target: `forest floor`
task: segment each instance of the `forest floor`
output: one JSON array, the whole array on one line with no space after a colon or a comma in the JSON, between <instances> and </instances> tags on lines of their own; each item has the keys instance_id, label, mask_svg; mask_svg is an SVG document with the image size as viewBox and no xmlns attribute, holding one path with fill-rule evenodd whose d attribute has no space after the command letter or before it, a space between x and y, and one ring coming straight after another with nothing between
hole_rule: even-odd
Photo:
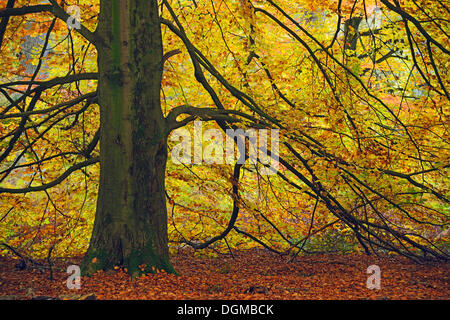
<instances>
[{"instance_id":1,"label":"forest floor","mask_svg":"<svg viewBox=\"0 0 450 320\"><path fill-rule=\"evenodd\" d=\"M80 259L55 262L53 273L53 280L49 280L49 271L30 268L20 270L15 266L19 260L0 256L0 299L30 299L42 296L63 299L78 299L82 296L97 299L215 299L219 300L246 299L325 299L329 300L342 299L384 299L388 300L407 299L450 299L450 264L439 262L417 264L402 257L387 256L381 257L352 254L323 254L307 256L299 256L294 262L288 263L287 259L261 250L251 250L246 252L234 252L234 257L228 255L215 258L198 257L189 252L180 253L172 256L171 260L179 275L171 275L164 273L147 275L133 280L120 269L107 272L99 272L90 277L81 277L81 289L68 290L66 283L68 276L66 269L69 264L79 264ZM372 264L379 265L381 272L381 288L371 290L365 285L368 278L367 268Z\"/></svg>"}]
</instances>

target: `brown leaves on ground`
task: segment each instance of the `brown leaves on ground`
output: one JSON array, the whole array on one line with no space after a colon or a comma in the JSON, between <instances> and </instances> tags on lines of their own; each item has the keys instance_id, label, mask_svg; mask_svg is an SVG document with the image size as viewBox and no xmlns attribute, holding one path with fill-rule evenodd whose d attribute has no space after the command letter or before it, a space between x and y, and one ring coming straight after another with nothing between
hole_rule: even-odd
<instances>
[{"instance_id":1,"label":"brown leaves on ground","mask_svg":"<svg viewBox=\"0 0 450 320\"><path fill-rule=\"evenodd\" d=\"M62 262L55 263L54 280L48 280L48 270L27 269L18 271L14 266L18 261L7 258L0 258L0 296L15 299L29 299L37 297L53 297L61 299L76 299L88 295L97 299L450 299L449 263L436 263L416 264L403 258L389 256L381 257L358 255L325 254L298 258L295 262L288 263L286 258L259 250L253 250L246 252L235 252L234 257L202 258L187 252L172 256L172 263L180 275L174 275L163 273L145 275L134 280L121 270L99 272L91 277L82 277L81 290L69 290L65 284L69 275L65 272L68 265L80 261ZM381 272L381 290L371 290L366 287L366 280L371 275L366 273L368 267L373 264L379 265Z\"/></svg>"}]
</instances>

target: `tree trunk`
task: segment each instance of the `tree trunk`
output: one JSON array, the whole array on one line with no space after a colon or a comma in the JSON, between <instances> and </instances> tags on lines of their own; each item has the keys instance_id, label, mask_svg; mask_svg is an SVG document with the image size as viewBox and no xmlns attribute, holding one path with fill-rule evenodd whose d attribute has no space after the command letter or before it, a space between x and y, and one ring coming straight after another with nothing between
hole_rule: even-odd
<instances>
[{"instance_id":1,"label":"tree trunk","mask_svg":"<svg viewBox=\"0 0 450 320\"><path fill-rule=\"evenodd\" d=\"M99 24L96 32L104 41L98 48L99 83L98 88L101 127L100 150L100 179L94 228L89 248L83 260L82 266L83 274L90 274L100 269L109 269L117 265L123 265L133 277L143 271L150 272L163 269L169 272L174 272L169 260L167 232L167 212L165 198L165 170L167 158L167 134L166 123L160 107L160 89L162 73L162 43L157 0L115 0L101 2Z\"/></svg>"}]
</instances>

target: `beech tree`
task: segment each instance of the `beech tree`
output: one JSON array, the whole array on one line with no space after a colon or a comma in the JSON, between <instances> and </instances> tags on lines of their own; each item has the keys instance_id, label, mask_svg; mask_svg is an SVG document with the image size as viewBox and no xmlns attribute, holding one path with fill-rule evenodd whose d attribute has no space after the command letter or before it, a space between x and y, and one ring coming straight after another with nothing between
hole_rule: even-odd
<instances>
[{"instance_id":1,"label":"beech tree","mask_svg":"<svg viewBox=\"0 0 450 320\"><path fill-rule=\"evenodd\" d=\"M24 187L1 186L0 191L6 203L14 203L16 195L48 191L64 182L69 176L85 170L89 166L100 163L99 183L94 226L83 264L84 275L122 264L132 275L159 270L174 271L169 261L167 204L175 208L176 202L167 193L165 181L170 132L198 120L213 122L225 133L227 129L250 128L279 129L281 133L279 158L280 168L274 178L276 188L285 188L308 204L311 213L303 224L303 237L294 237L269 215L246 203L244 187L240 181L244 169L248 170L270 190L274 185L258 173L265 163L254 165L236 163L229 178L232 209L219 233L202 239L181 237L179 241L196 249L206 248L235 232L276 253L297 256L313 235L338 224L351 231L353 238L367 254L381 250L398 253L418 261L430 257L447 260L449 254L437 245L429 231L448 226L448 91L447 67L449 50L446 46L448 21L438 17L449 9L440 0L427 7L426 1L380 1L380 6L359 1L317 2L262 1L240 0L213 1L101 0L98 5L77 1L69 3L82 7L80 28L66 29L71 16L68 2L51 0L46 4L9 0L1 11L0 36L3 77L0 92L3 96L0 158L2 184L29 167L32 176ZM7 62L17 58L12 54L20 43L16 32L23 29L20 19L31 15L42 22L31 27L45 35L33 73L7 68ZM52 34L67 32L69 70L66 75L40 80ZM69 151L58 150L57 125L69 121L64 131L74 130L85 117L97 117L91 107L99 107L99 127L92 132L78 129L83 139ZM287 246L285 251L237 225L240 210L256 213ZM70 159L70 165L49 180L45 167L54 159ZM91 53L94 49L97 56L96 71L80 66ZM333 215L335 219L317 227L318 209ZM272 190L274 199L291 215L286 198ZM167 99L163 89L176 87L178 80L182 93ZM78 57L74 53L74 42L83 44L84 54ZM165 77L165 66L173 60L179 64ZM55 147L47 155L37 150L48 145ZM66 100L55 103L50 99L55 92ZM327 22L328 33L320 29L320 20ZM201 90L204 103L193 103ZM51 69L61 56L47 62ZM14 73L23 78L9 81ZM185 76L181 81L174 74Z\"/></svg>"}]
</instances>

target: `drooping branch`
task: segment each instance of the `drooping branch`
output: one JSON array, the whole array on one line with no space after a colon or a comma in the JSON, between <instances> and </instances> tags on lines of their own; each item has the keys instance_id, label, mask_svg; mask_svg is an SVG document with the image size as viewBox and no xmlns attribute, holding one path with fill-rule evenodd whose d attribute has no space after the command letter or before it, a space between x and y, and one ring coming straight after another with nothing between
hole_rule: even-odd
<instances>
[{"instance_id":1,"label":"drooping branch","mask_svg":"<svg viewBox=\"0 0 450 320\"><path fill-rule=\"evenodd\" d=\"M185 240L184 242L189 245L195 249L203 249L220 240L224 239L235 226L235 223L238 217L239 211L239 203L240 199L239 192L239 185L240 171L243 164L236 163L234 167L232 183L232 187L233 207L230 219L226 228L221 234L213 237L206 241L201 243Z\"/></svg>"},{"instance_id":2,"label":"drooping branch","mask_svg":"<svg viewBox=\"0 0 450 320\"><path fill-rule=\"evenodd\" d=\"M78 97L68 101L63 102L48 108L36 110L26 111L18 113L11 113L3 114L5 113L0 113L0 119L19 118L31 116L31 115L46 114L64 107L68 107L73 106L85 100L90 99L96 97L97 93L95 92L89 92L91 93L84 94Z\"/></svg>"},{"instance_id":3,"label":"drooping branch","mask_svg":"<svg viewBox=\"0 0 450 320\"><path fill-rule=\"evenodd\" d=\"M25 126L29 120L30 115L34 114L34 108L41 95L41 91L39 91L34 94L32 99L26 110L19 114L14 114L14 117L20 117L21 119L18 127L9 133L0 137L0 141L6 139L8 136L12 136L8 143L8 146L0 155L1 162L8 157L14 148L20 137L30 129L34 129L39 135L27 144L23 145L22 149L8 168L2 171L1 175L0 182L4 181L9 174L18 167L17 165L20 159L24 156L27 151L31 150L32 146L38 141L45 138L45 134L47 133L60 122L73 114L77 117L81 112L82 113L91 105L96 101L96 92L89 93L47 109L51 109L54 113L48 110L44 114L47 116L41 121L28 126ZM90 143L86 149L80 153L87 158L89 158L97 142L94 135L94 140ZM85 106L78 110L69 112L64 112L64 111L81 102L86 100ZM55 118L57 119L45 126L44 124ZM36 131L41 127L44 127L44 130L40 132ZM9 115L2 115L6 118ZM40 112L36 112L36 114L41 114ZM38 164L43 161L37 161Z\"/></svg>"},{"instance_id":4,"label":"drooping branch","mask_svg":"<svg viewBox=\"0 0 450 320\"><path fill-rule=\"evenodd\" d=\"M438 47L443 52L450 55L450 51L447 49L440 43L429 34L421 24L418 20L402 9L398 1L394 0L395 5L391 3L387 0L381 0L381 1L386 7L392 11L396 12L398 14L403 18L408 21L409 21L414 24L414 25L426 39Z\"/></svg>"},{"instance_id":5,"label":"drooping branch","mask_svg":"<svg viewBox=\"0 0 450 320\"><path fill-rule=\"evenodd\" d=\"M0 187L0 193L21 194L46 190L55 186L62 182L74 172L83 168L99 162L99 158L95 157L78 163L72 166L57 178L50 182L37 186L31 186L23 188L6 188Z\"/></svg>"},{"instance_id":6,"label":"drooping branch","mask_svg":"<svg viewBox=\"0 0 450 320\"><path fill-rule=\"evenodd\" d=\"M98 80L98 73L91 72L89 73L82 73L72 74L62 77L56 77L52 79L48 80L41 81L41 80L36 81L22 80L14 81L0 84L0 88L7 88L12 86L16 86L25 85L36 86L29 92L32 93L38 91L43 91L57 85L65 84L77 81L84 80Z\"/></svg>"},{"instance_id":7,"label":"drooping branch","mask_svg":"<svg viewBox=\"0 0 450 320\"><path fill-rule=\"evenodd\" d=\"M220 109L225 109L219 98L207 81L204 75L201 67L205 68L213 76L236 98L253 111L268 121L276 125L280 125L279 121L262 110L260 106L249 96L229 83L223 76L203 54L192 43L187 36L175 13L167 1L164 0L164 2L176 24L176 26L169 20L161 18L161 22L168 27L175 34L180 38L187 49L192 61L194 67L196 80L201 83L204 88L210 95L216 105Z\"/></svg>"},{"instance_id":8,"label":"drooping branch","mask_svg":"<svg viewBox=\"0 0 450 320\"><path fill-rule=\"evenodd\" d=\"M280 162L287 170L295 175L307 188L312 191L311 196L325 205L338 218L352 229L357 239L366 252L374 245L380 248L397 252L414 259L419 258L410 248L419 249L436 257L446 259L446 256L438 252L426 248L387 225L380 225L373 223L367 224L367 220L360 220L355 214L353 209L348 209L334 196L323 185L306 159L292 147L288 143L287 147L291 154L300 161L311 176L310 180L294 166L284 158L280 156ZM189 40L174 12L169 9L176 26L166 19L160 20L182 40L190 55L194 65L196 79L203 85L213 99L219 110L223 107L215 91L210 87L203 74L203 68L219 81L228 91L246 106L277 126L283 129L283 124L278 120L262 112L262 108L254 103L247 95L242 93L226 80L214 67L208 60ZM421 161L419 148L409 131L407 126L401 121L396 113L378 97L371 92L358 76L337 58L315 38L305 30L302 26L283 11L280 12L310 37L326 55L359 83L368 96L376 101L386 109L397 122L401 124L408 136L416 147ZM304 134L309 142L293 134L288 136L294 141L299 142L309 149L311 153L331 163L339 163L343 165L345 161L327 151L325 146L308 135ZM324 66L321 70L325 78L329 78L327 66L322 64L316 55L314 50L291 29L282 23L272 15L263 9L255 9L261 11L287 31L306 48L313 58L317 58L316 63L319 67ZM305 192L304 187L289 180L291 185ZM377 200L382 199L389 202L389 198L377 192ZM388 241L389 236L394 237L398 243L398 247ZM335 85L330 78L328 82L330 88L334 93ZM176 118L180 108L172 114L171 118ZM194 120L196 116L186 118L188 122ZM354 164L345 164L350 169ZM397 205L396 208L402 211L401 207ZM388 238L383 238L386 233ZM254 58L254 54L249 56ZM351 115L347 115L351 120ZM426 190L430 192L431 188Z\"/></svg>"}]
</instances>

